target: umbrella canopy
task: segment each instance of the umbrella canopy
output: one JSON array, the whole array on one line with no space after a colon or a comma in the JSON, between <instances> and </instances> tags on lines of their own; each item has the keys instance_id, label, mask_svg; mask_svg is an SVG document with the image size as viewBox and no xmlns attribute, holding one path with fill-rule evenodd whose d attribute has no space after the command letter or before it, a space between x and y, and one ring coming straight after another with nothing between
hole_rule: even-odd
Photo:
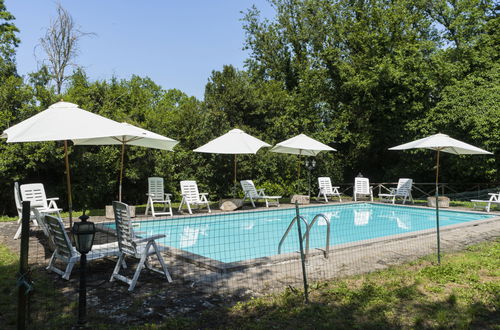
<instances>
[{"instance_id":1,"label":"umbrella canopy","mask_svg":"<svg viewBox=\"0 0 500 330\"><path fill-rule=\"evenodd\" d=\"M296 136L281 142L277 144L270 150L271 152L293 154L299 155L298 164L298 179L300 179L300 155L312 156L316 156L319 152L324 151L335 151L337 150L316 140L311 138L304 134L300 134Z\"/></svg>"},{"instance_id":2,"label":"umbrella canopy","mask_svg":"<svg viewBox=\"0 0 500 330\"><path fill-rule=\"evenodd\" d=\"M255 154L261 147L269 147L272 146L263 141L250 135L239 129L233 129L225 134L192 151L195 152L209 153L226 154Z\"/></svg>"},{"instance_id":3,"label":"umbrella canopy","mask_svg":"<svg viewBox=\"0 0 500 330\"><path fill-rule=\"evenodd\" d=\"M450 137L447 135L440 133L394 147L388 149L391 150L396 150L417 149L421 148L428 149L450 153L455 154L493 154L487 151L463 142Z\"/></svg>"},{"instance_id":4,"label":"umbrella canopy","mask_svg":"<svg viewBox=\"0 0 500 330\"><path fill-rule=\"evenodd\" d=\"M106 136L86 138L78 138L72 139L75 145L129 145L140 146L148 148L154 148L164 150L172 151L174 146L178 144L178 141L132 125L127 123L119 123L120 128L120 132L115 132L118 134L109 134Z\"/></svg>"},{"instance_id":5,"label":"umbrella canopy","mask_svg":"<svg viewBox=\"0 0 500 330\"><path fill-rule=\"evenodd\" d=\"M178 144L178 141L132 125L127 123L119 123L120 128L120 132L117 134L105 136L88 138L73 139L74 145L121 145L120 179L119 182L119 201L122 201L122 191L123 173L124 165L125 145L129 145L140 146L150 148L154 148L163 150L172 151L174 146Z\"/></svg>"},{"instance_id":6,"label":"umbrella canopy","mask_svg":"<svg viewBox=\"0 0 500 330\"><path fill-rule=\"evenodd\" d=\"M438 189L439 179L439 161L440 151L453 154L492 154L492 153L474 146L452 138L447 135L440 133L417 140L390 148L389 150L425 149L429 149L437 151L436 156L436 183L435 192L436 202L435 200L436 208L436 221L437 243L438 262L440 263L440 249L439 226L439 193Z\"/></svg>"},{"instance_id":7,"label":"umbrella canopy","mask_svg":"<svg viewBox=\"0 0 500 330\"><path fill-rule=\"evenodd\" d=\"M256 154L259 149L263 147L269 147L272 146L263 141L250 135L239 129L233 129L225 134L192 151L194 152L224 154L234 154L234 184L236 187L236 174L237 170L236 163L236 154Z\"/></svg>"},{"instance_id":8,"label":"umbrella canopy","mask_svg":"<svg viewBox=\"0 0 500 330\"><path fill-rule=\"evenodd\" d=\"M7 138L7 143L21 142L64 141L65 158L67 182L68 198L68 206L70 225L72 224L72 201L70 176L67 146L67 140L101 137L111 134L119 134L122 130L120 124L114 121L79 108L76 104L61 101L52 105L47 109L5 130L1 136L3 138Z\"/></svg>"},{"instance_id":9,"label":"umbrella canopy","mask_svg":"<svg viewBox=\"0 0 500 330\"><path fill-rule=\"evenodd\" d=\"M54 141L82 139L100 137L111 135L118 135L122 130L120 123L79 108L76 104L61 101L52 105L47 109L5 130L1 137L6 138L8 143L15 142L31 142Z\"/></svg>"},{"instance_id":10,"label":"umbrella canopy","mask_svg":"<svg viewBox=\"0 0 500 330\"><path fill-rule=\"evenodd\" d=\"M324 151L335 151L337 150L316 140L311 138L304 134L300 134L287 140L281 142L275 145L270 151L272 152L292 154L311 156L316 156L319 152Z\"/></svg>"}]
</instances>

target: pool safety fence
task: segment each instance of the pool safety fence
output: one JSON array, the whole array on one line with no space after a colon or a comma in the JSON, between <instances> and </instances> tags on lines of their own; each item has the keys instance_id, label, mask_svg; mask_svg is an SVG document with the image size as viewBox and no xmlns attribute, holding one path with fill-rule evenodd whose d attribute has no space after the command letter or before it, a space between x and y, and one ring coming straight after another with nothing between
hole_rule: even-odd
<instances>
[{"instance_id":1,"label":"pool safety fence","mask_svg":"<svg viewBox=\"0 0 500 330\"><path fill-rule=\"evenodd\" d=\"M231 212L196 210L191 214L174 212L174 216L155 217L140 215L119 222L103 217L90 217L97 229L92 250L87 256L87 322L91 325L118 323L133 325L160 323L168 317L179 316L191 317L207 309L259 296L281 292L288 288L301 291L314 283L363 274L412 261L424 257L437 264L436 210L427 199L414 201L381 203L376 195L374 202L367 200L352 202L348 196L343 196L343 202L333 201L326 203L313 198L310 204L297 206L281 203L279 207L267 207L261 202L256 209L247 204L240 210ZM30 231L23 232L29 243L28 272L32 289L26 293L28 310L26 320L28 328L72 327L77 321L80 255L75 249L66 218L61 224L55 218L35 219L30 216ZM471 202L477 195L461 192L446 196L449 205L439 208L440 242L441 258L445 258L447 253L500 235L500 205L495 204L486 212L486 202ZM14 253L18 253L20 240L11 239L17 229L16 223L2 223L2 242ZM494 190L485 190L478 200L486 200ZM11 327L16 320L6 320ZM297 226L300 222L301 228L300 235Z\"/></svg>"}]
</instances>

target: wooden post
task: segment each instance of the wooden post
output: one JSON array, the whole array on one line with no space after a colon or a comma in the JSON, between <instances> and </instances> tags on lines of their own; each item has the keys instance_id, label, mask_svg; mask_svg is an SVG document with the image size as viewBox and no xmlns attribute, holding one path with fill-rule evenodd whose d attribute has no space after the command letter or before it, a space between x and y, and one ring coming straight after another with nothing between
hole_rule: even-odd
<instances>
[{"instance_id":1,"label":"wooden post","mask_svg":"<svg viewBox=\"0 0 500 330\"><path fill-rule=\"evenodd\" d=\"M120 169L119 188L119 200L121 203L122 199L122 181L123 177L124 161L125 147L125 143L122 143L121 154L121 162Z\"/></svg>"},{"instance_id":2,"label":"wooden post","mask_svg":"<svg viewBox=\"0 0 500 330\"><path fill-rule=\"evenodd\" d=\"M71 188L70 171L68 153L68 145L67 140L64 140L65 163L66 169L67 190L68 196L68 205L69 219L70 227L72 227L72 192Z\"/></svg>"}]
</instances>

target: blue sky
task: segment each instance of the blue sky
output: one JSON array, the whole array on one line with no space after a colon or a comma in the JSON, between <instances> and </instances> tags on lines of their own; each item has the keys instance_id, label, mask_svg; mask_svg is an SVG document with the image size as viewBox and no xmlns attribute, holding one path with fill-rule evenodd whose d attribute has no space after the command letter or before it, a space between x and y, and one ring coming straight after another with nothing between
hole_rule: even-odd
<instances>
[{"instance_id":1,"label":"blue sky","mask_svg":"<svg viewBox=\"0 0 500 330\"><path fill-rule=\"evenodd\" d=\"M68 10L83 32L95 32L96 36L83 38L80 44L80 52L76 62L84 68L91 79L107 79L113 76L120 78L129 78L132 74L147 76L166 89L177 88L189 95L202 99L205 85L213 70L220 70L224 64L230 64L243 69L243 62L248 54L243 50L244 36L240 13L255 4L261 11L264 17L272 17L274 12L266 0L144 0L140 1L122 0L60 0L61 5ZM37 69L37 60L42 60L43 52L37 51L37 59L34 55L35 48L49 23L51 18L55 18L56 0L5 0L6 8L16 17L15 24L20 30L21 44L17 51L17 64L19 73L24 75Z\"/></svg>"}]
</instances>

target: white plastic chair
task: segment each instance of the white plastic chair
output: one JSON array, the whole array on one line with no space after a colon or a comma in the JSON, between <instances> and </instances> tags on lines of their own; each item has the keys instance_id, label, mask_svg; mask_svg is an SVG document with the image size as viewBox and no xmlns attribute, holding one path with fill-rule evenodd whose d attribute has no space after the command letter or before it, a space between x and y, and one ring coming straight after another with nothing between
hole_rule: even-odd
<instances>
[{"instance_id":1,"label":"white plastic chair","mask_svg":"<svg viewBox=\"0 0 500 330\"><path fill-rule=\"evenodd\" d=\"M14 240L18 239L21 234L22 228L22 222L21 224L22 216L22 201L18 182L14 182L14 196L16 207L18 214L18 218L17 222L19 226L14 236ZM30 211L30 222L34 222L32 223L36 226L38 226L38 223L33 212L34 211Z\"/></svg>"},{"instance_id":2,"label":"white plastic chair","mask_svg":"<svg viewBox=\"0 0 500 330\"><path fill-rule=\"evenodd\" d=\"M319 192L317 198L319 199L322 195L325 200L325 202L329 202L327 196L336 197L338 197L340 202L342 202L342 199L338 189L341 187L337 186L332 186L330 177L318 177L318 182Z\"/></svg>"},{"instance_id":3,"label":"white plastic chair","mask_svg":"<svg viewBox=\"0 0 500 330\"><path fill-rule=\"evenodd\" d=\"M354 187L354 191L353 198L354 196L354 201L357 201L358 196L364 197L369 196L372 202L373 200L373 187L370 186L369 179L367 178L360 177L356 177L355 180Z\"/></svg>"},{"instance_id":4,"label":"white plastic chair","mask_svg":"<svg viewBox=\"0 0 500 330\"><path fill-rule=\"evenodd\" d=\"M153 271L165 276L168 282L172 282L172 280L160 252L164 248L160 248L154 240L165 237L165 235L159 235L143 238L137 237L134 232L129 210L128 205L120 202L114 201L113 206L119 250L119 258L109 281L120 280L130 285L128 291L132 291L135 287L141 271L145 267ZM131 279L119 274L120 270L124 266L125 256L139 259L139 263L133 276ZM153 268L148 261L148 257L156 255L162 269Z\"/></svg>"},{"instance_id":5,"label":"white plastic chair","mask_svg":"<svg viewBox=\"0 0 500 330\"><path fill-rule=\"evenodd\" d=\"M248 198L255 209L255 201L261 199L265 200L266 207L269 207L270 204L275 205L279 208L279 200L283 196L268 196L264 194L264 189L256 189L256 188L252 180L241 180L240 182L244 195L243 202Z\"/></svg>"},{"instance_id":6,"label":"white plastic chair","mask_svg":"<svg viewBox=\"0 0 500 330\"><path fill-rule=\"evenodd\" d=\"M489 193L490 197L488 200L479 200L475 199L470 201L474 203L473 206L475 208L480 207L485 209L487 211L485 212L490 212L491 208L491 205L494 204L500 205L500 192L498 193ZM476 205L479 203L481 204L486 203L486 205L484 206L480 205Z\"/></svg>"},{"instance_id":7,"label":"white plastic chair","mask_svg":"<svg viewBox=\"0 0 500 330\"><path fill-rule=\"evenodd\" d=\"M385 193L379 194L380 202L392 202L392 204L395 204L396 198L402 198L404 205L407 199L414 203L411 192L413 180L408 178L401 178L398 180L398 184L396 188L391 188L389 193Z\"/></svg>"},{"instance_id":8,"label":"white plastic chair","mask_svg":"<svg viewBox=\"0 0 500 330\"><path fill-rule=\"evenodd\" d=\"M179 206L179 213L182 209L183 204L187 204L186 205L190 214L192 213L191 205L196 205L199 209L201 205L206 205L209 213L211 213L208 198L207 200L208 193L199 193L198 188L196 181L182 181L180 182L182 198L181 202Z\"/></svg>"},{"instance_id":9,"label":"white plastic chair","mask_svg":"<svg viewBox=\"0 0 500 330\"><path fill-rule=\"evenodd\" d=\"M48 215L40 215L45 218L40 222L45 222L49 233L49 239L55 247L55 249L49 262L47 269L52 271L62 276L63 279L68 280L74 266L80 259L80 254L72 245L71 241L66 233L64 225L61 219ZM102 244L93 246L91 251L87 255L87 260L89 261L106 257L119 255L118 245L116 241L112 243ZM62 262L67 265L64 270L57 268L55 263L58 261Z\"/></svg>"},{"instance_id":10,"label":"white plastic chair","mask_svg":"<svg viewBox=\"0 0 500 330\"><path fill-rule=\"evenodd\" d=\"M148 199L145 212L145 215L148 215L149 210L151 209L151 213L153 217L167 215L173 216L171 204L171 198L172 194L166 193L164 191L164 182L163 178L159 177L149 177L148 180L148 194L147 192ZM155 202L157 204L163 204L163 210L159 212L155 210L154 206ZM166 211L167 205L169 210L168 212Z\"/></svg>"},{"instance_id":11,"label":"white plastic chair","mask_svg":"<svg viewBox=\"0 0 500 330\"><path fill-rule=\"evenodd\" d=\"M58 208L56 202L60 198L47 198L45 192L43 184L39 183L32 184L24 184L20 186L20 189L22 201L30 201L31 208L36 208L40 212L46 214L57 214L58 218L61 218L60 213L63 209Z\"/></svg>"}]
</instances>

